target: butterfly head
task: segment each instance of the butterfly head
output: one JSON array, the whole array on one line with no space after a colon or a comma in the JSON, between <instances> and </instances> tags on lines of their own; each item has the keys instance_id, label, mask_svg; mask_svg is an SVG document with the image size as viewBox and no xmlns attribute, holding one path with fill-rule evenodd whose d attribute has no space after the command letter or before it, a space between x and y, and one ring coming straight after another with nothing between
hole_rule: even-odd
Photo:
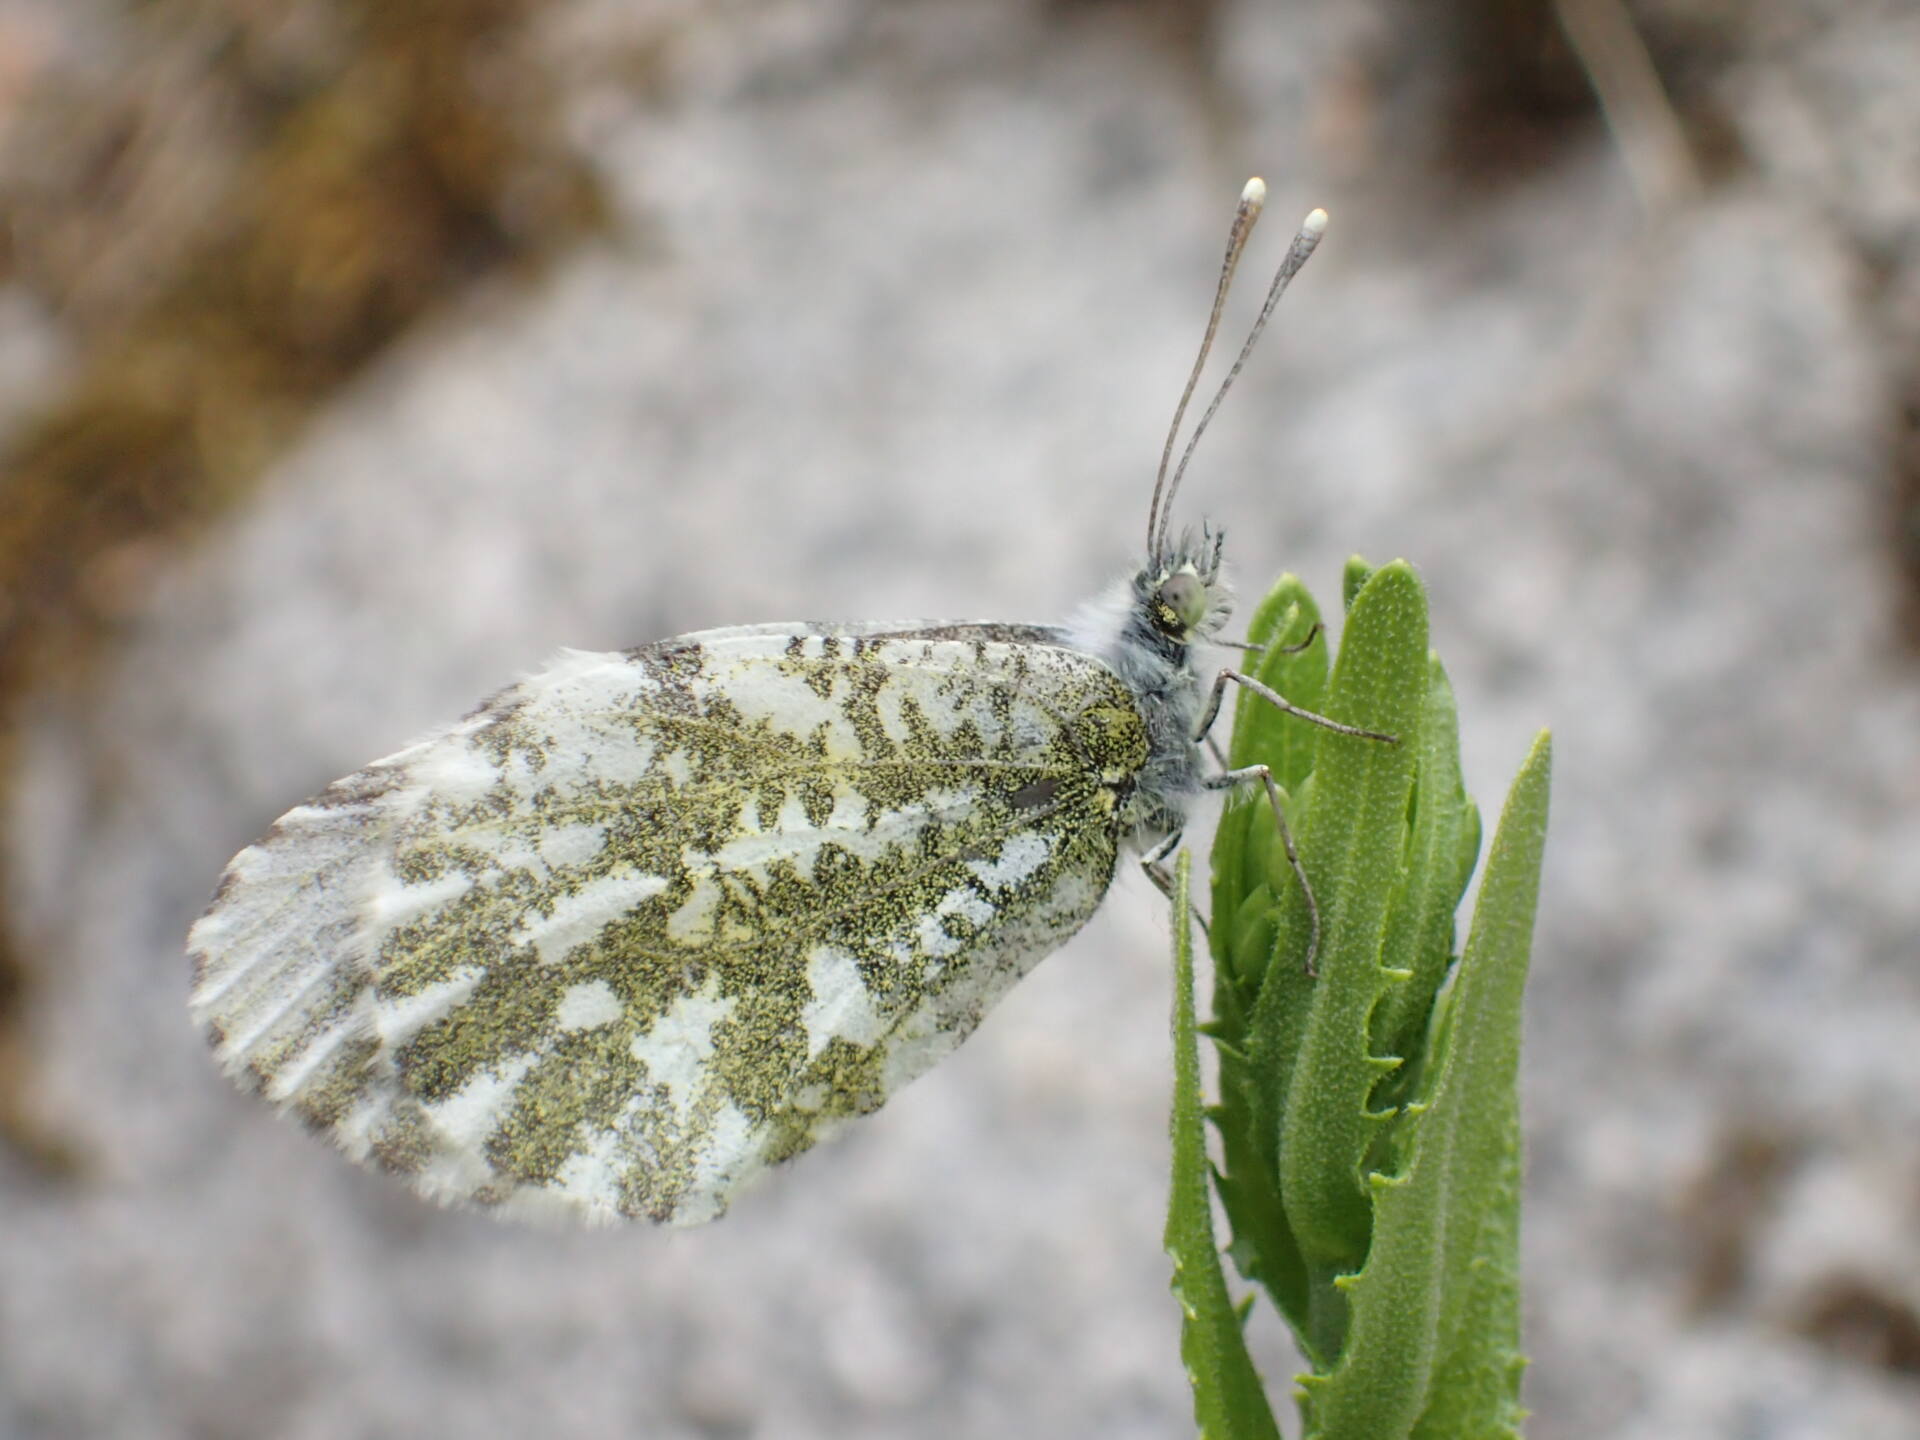
<instances>
[{"instance_id":1,"label":"butterfly head","mask_svg":"<svg viewBox=\"0 0 1920 1440\"><path fill-rule=\"evenodd\" d=\"M1224 536L1205 527L1196 535L1188 531L1139 572L1134 582L1136 604L1157 638L1184 648L1212 637L1224 627L1232 611L1232 592L1221 571Z\"/></svg>"}]
</instances>

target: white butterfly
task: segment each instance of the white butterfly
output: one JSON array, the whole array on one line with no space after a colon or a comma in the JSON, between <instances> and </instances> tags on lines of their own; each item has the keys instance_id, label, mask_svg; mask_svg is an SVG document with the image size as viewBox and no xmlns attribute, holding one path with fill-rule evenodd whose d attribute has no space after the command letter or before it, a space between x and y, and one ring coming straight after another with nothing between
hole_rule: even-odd
<instances>
[{"instance_id":1,"label":"white butterfly","mask_svg":"<svg viewBox=\"0 0 1920 1440\"><path fill-rule=\"evenodd\" d=\"M1009 987L1088 920L1107 890L1122 848L1143 852L1151 869L1178 843L1189 804L1204 789L1270 779L1261 768L1207 775L1199 746L1231 680L1305 716L1236 671L1202 683L1193 649L1223 626L1230 606L1217 535L1170 539L1168 512L1193 444L1168 479L1172 447L1211 343L1231 276L1265 194L1257 179L1242 195L1199 361L1176 413L1149 514L1147 556L1132 577L1070 624L770 625L706 631L615 654L570 652L450 727L334 783L237 856L188 941L196 969L191 1008L229 1074L328 1135L355 1159L403 1175L421 1194L525 1217L694 1223L718 1216L745 1181L883 1101L961 1042ZM1297 236L1227 384L1326 224L1316 210Z\"/></svg>"}]
</instances>

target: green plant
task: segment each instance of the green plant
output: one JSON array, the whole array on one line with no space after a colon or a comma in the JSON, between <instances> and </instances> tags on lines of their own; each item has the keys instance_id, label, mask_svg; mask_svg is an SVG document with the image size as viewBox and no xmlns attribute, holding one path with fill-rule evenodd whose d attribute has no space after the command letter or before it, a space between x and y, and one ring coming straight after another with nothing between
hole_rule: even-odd
<instances>
[{"instance_id":1,"label":"green plant","mask_svg":"<svg viewBox=\"0 0 1920 1440\"><path fill-rule=\"evenodd\" d=\"M1336 664L1315 636L1319 611L1299 581L1285 576L1255 611L1248 638L1265 647L1254 675L1300 706L1400 739L1393 745L1326 732L1244 694L1237 701L1229 763L1271 766L1322 915L1316 974L1307 973L1310 917L1261 788L1234 797L1223 812L1212 860L1213 1021L1195 1025L1191 926L1177 924L1173 1178L1167 1240L1185 1320L1182 1345L1202 1434L1215 1440L1279 1435L1241 1333L1250 1304L1233 1302L1214 1234L1209 1178L1230 1225L1233 1264L1286 1318L1310 1367L1296 1393L1307 1440L1434 1440L1519 1434L1519 1140L1517 1085L1520 1015L1546 825L1551 743L1543 732L1515 780L1491 847L1467 945L1456 959L1453 921L1480 847L1479 814L1462 789L1453 698L1441 665L1428 651L1425 593L1404 561L1373 570L1354 560L1346 573L1347 618ZM1219 1063L1219 1102L1204 1113L1219 1136L1217 1168L1208 1158L1196 1033L1210 1035ZM1186 917L1189 865L1181 856L1173 914Z\"/></svg>"}]
</instances>

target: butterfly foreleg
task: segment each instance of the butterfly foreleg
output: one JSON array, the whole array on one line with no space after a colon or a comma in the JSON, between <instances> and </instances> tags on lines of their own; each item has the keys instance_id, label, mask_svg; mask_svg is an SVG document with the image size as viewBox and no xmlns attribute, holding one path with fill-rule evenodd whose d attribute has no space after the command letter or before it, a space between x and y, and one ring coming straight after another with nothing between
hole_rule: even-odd
<instances>
[{"instance_id":1,"label":"butterfly foreleg","mask_svg":"<svg viewBox=\"0 0 1920 1440\"><path fill-rule=\"evenodd\" d=\"M1311 646L1324 629L1324 622L1314 621L1304 639L1293 645L1278 648L1274 653L1285 656L1302 653ZM1219 647L1235 649L1250 655L1264 655L1270 647L1261 643L1220 639L1216 637L1209 642Z\"/></svg>"},{"instance_id":2,"label":"butterfly foreleg","mask_svg":"<svg viewBox=\"0 0 1920 1440\"><path fill-rule=\"evenodd\" d=\"M1224 667L1216 675L1194 736L1196 742L1206 736L1218 716L1227 685L1231 682L1239 685L1255 694L1281 711L1333 732L1391 743L1398 743L1398 737L1349 725L1294 705L1270 687L1246 674Z\"/></svg>"}]
</instances>

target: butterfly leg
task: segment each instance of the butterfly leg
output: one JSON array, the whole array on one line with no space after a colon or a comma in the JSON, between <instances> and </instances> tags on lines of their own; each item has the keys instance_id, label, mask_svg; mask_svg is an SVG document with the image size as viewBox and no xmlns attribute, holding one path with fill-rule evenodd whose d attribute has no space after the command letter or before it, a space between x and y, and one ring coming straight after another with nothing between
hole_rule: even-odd
<instances>
[{"instance_id":1,"label":"butterfly leg","mask_svg":"<svg viewBox=\"0 0 1920 1440\"><path fill-rule=\"evenodd\" d=\"M1264 785L1289 865L1301 887L1308 911L1310 923L1309 945L1303 968L1308 977L1317 975L1316 963L1321 931L1320 915L1315 895L1302 864L1282 807L1279 788L1266 764L1255 764L1208 777L1202 782L1207 789L1228 789L1257 780Z\"/></svg>"},{"instance_id":2,"label":"butterfly leg","mask_svg":"<svg viewBox=\"0 0 1920 1440\"><path fill-rule=\"evenodd\" d=\"M1314 975L1321 933L1320 915L1314 892L1303 867L1281 804L1279 788L1266 764L1229 769L1209 733L1220 712L1227 684L1235 682L1283 712L1340 734L1397 744L1398 737L1345 724L1292 704L1272 688L1240 672L1224 668L1216 674L1203 715L1195 731L1196 742L1204 740L1222 765L1222 771L1202 782L1208 789L1226 789L1257 780L1264 785L1290 867L1299 881L1308 910L1311 928L1308 952L1303 967L1308 976ZM1296 653L1315 641L1321 628L1317 622L1304 641L1280 653Z\"/></svg>"},{"instance_id":3,"label":"butterfly leg","mask_svg":"<svg viewBox=\"0 0 1920 1440\"><path fill-rule=\"evenodd\" d=\"M1223 669L1216 674L1206 707L1195 734L1196 741L1207 734L1219 714L1227 684L1236 682L1283 712L1337 733L1398 744L1398 737L1345 724L1294 705L1271 688L1247 675L1231 669Z\"/></svg>"},{"instance_id":4,"label":"butterfly leg","mask_svg":"<svg viewBox=\"0 0 1920 1440\"><path fill-rule=\"evenodd\" d=\"M1173 891L1173 877L1164 862L1178 847L1184 837L1184 830L1175 829L1141 859L1142 869L1155 886L1171 902ZM1190 903L1188 908L1204 935L1210 936L1210 928L1205 917Z\"/></svg>"},{"instance_id":5,"label":"butterfly leg","mask_svg":"<svg viewBox=\"0 0 1920 1440\"><path fill-rule=\"evenodd\" d=\"M1315 621L1304 639L1293 645L1278 648L1274 653L1285 656L1302 653L1311 646L1324 629L1324 623ZM1257 655L1264 654L1270 647L1260 643L1216 639L1209 642L1215 645L1239 650L1248 654Z\"/></svg>"},{"instance_id":6,"label":"butterfly leg","mask_svg":"<svg viewBox=\"0 0 1920 1440\"><path fill-rule=\"evenodd\" d=\"M1311 647L1325 629L1323 621L1315 620L1311 625L1307 635L1300 641L1293 645L1279 648L1276 653L1285 656L1302 653Z\"/></svg>"},{"instance_id":7,"label":"butterfly leg","mask_svg":"<svg viewBox=\"0 0 1920 1440\"><path fill-rule=\"evenodd\" d=\"M1178 847L1184 836L1184 830L1176 828L1144 855L1140 863L1144 872L1162 894L1171 900L1173 887L1171 874L1164 862Z\"/></svg>"}]
</instances>

